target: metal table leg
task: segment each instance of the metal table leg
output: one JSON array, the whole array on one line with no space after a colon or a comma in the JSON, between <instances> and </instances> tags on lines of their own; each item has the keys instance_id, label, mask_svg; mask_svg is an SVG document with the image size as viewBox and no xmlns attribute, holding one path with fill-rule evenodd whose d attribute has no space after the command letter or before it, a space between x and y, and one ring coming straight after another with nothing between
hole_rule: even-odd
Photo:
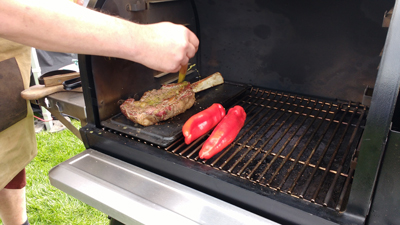
<instances>
[{"instance_id":1,"label":"metal table leg","mask_svg":"<svg viewBox=\"0 0 400 225\"><path fill-rule=\"evenodd\" d=\"M45 108L73 133L75 135L81 140L82 140L81 136L78 129L73 125L70 121L66 120L62 114L70 116L80 120L82 127L86 125L86 113L84 101L83 97L83 93L79 92L58 92L37 100L33 102Z\"/></svg>"}]
</instances>

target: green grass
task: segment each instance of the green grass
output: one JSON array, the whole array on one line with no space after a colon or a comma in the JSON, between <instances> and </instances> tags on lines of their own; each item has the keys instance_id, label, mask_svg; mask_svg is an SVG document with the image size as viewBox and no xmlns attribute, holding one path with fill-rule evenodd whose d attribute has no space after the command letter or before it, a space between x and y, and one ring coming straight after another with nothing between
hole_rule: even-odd
<instances>
[{"instance_id":1,"label":"green grass","mask_svg":"<svg viewBox=\"0 0 400 225\"><path fill-rule=\"evenodd\" d=\"M91 224L108 224L109 222L107 215L84 203L68 195L51 185L48 177L48 173L51 168L73 156L85 150L83 143L68 129L56 133L52 133L43 131L36 134L38 147L38 156L26 167L27 179L26 193L27 201L27 211L30 224L53 224L57 225L72 224ZM76 120L72 120L73 126L80 127L80 123Z\"/></svg>"}]
</instances>

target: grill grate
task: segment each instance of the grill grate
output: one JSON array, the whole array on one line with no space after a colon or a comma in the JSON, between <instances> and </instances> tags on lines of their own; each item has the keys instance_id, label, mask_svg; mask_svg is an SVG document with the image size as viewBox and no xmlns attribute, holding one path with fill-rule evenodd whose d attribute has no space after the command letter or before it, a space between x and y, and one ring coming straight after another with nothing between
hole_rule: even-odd
<instances>
[{"instance_id":1,"label":"grill grate","mask_svg":"<svg viewBox=\"0 0 400 225\"><path fill-rule=\"evenodd\" d=\"M189 145L185 144L182 137L164 150L226 172L259 185L268 187L276 191L282 192L298 198L341 211L345 206L346 195L350 186L356 162L358 140L361 136L367 111L366 107L357 103L350 102L346 103L331 102L280 92L251 88L246 95L235 103L244 107L247 114L245 125L234 142L222 152L210 159L204 161L198 158L198 153L210 132Z\"/></svg>"}]
</instances>

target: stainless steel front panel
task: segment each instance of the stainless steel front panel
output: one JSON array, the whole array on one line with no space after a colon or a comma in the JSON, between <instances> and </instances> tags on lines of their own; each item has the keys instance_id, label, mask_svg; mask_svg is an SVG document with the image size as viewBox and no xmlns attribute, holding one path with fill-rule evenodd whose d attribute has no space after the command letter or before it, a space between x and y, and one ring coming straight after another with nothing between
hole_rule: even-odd
<instances>
[{"instance_id":1,"label":"stainless steel front panel","mask_svg":"<svg viewBox=\"0 0 400 225\"><path fill-rule=\"evenodd\" d=\"M126 224L211 224L225 225L246 224L278 224L274 222L188 187L140 168L124 162L94 150L89 149L55 167L49 173L50 181L52 185L82 201L98 209L117 220Z\"/></svg>"}]
</instances>

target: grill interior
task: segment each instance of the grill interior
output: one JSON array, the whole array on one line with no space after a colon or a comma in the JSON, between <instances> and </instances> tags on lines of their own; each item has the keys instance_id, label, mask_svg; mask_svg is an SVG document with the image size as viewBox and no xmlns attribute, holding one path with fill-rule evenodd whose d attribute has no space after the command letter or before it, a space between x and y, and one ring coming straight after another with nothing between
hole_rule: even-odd
<instances>
[{"instance_id":1,"label":"grill interior","mask_svg":"<svg viewBox=\"0 0 400 225\"><path fill-rule=\"evenodd\" d=\"M394 5L392 0L376 2L366 1L280 1L251 1L233 0L228 2L220 1L151 1L146 11L126 12L111 0L105 0L103 5L99 4L99 9L132 21L150 23L166 20L185 25L198 35L201 45L196 57L191 61L202 76L219 71L229 83L242 84L246 94L237 94L235 86L233 94L220 99L211 99L221 95L223 89L215 89L212 96L208 91L196 94L197 105L192 108L193 112L180 115L157 126L147 128L149 133L121 117L118 105L118 100L141 96L143 92L156 88L178 75L160 76L154 71L132 62L95 56L81 57L87 68L89 89L86 99L94 113L88 113L89 121L104 132L88 134L88 146L165 176L268 217L274 217L279 208L275 209L264 207L263 203L270 199L301 209L311 215L317 215L333 221L350 220L367 215L361 210L369 208L368 203L359 200L365 196L372 197L363 191L369 187L357 187L356 182L361 180L356 177L346 213L335 213L345 211L358 155L358 145L365 126L368 109L361 102L369 106L365 90L373 89L387 30L382 27L382 13ZM221 153L206 161L198 159L198 153L211 131L188 146L180 134L180 126L195 112L216 102L225 103L226 110L235 105L242 105L248 115L245 125L233 143ZM359 174L370 174L362 165L372 163L361 160L358 166ZM224 184L224 187L239 186L228 190L215 190ZM258 194L253 198L246 198L249 191ZM242 199L235 191L246 194ZM161 139L163 143L155 143L155 138ZM115 141L104 140L104 135ZM108 132L118 134L108 136Z\"/></svg>"},{"instance_id":2,"label":"grill interior","mask_svg":"<svg viewBox=\"0 0 400 225\"><path fill-rule=\"evenodd\" d=\"M211 132L203 136L191 144L186 146L182 137L164 149L169 152L225 172L261 186L266 186L276 191L283 192L295 197L340 211L344 209L346 201L346 194L349 189L356 164L357 146L362 133L367 111L366 107L360 104L351 102L343 103L317 99L280 92L255 88L250 88L248 92L234 104L242 105L247 114L245 125L233 143L223 151L209 160L202 160L197 157L203 143Z\"/></svg>"}]
</instances>

